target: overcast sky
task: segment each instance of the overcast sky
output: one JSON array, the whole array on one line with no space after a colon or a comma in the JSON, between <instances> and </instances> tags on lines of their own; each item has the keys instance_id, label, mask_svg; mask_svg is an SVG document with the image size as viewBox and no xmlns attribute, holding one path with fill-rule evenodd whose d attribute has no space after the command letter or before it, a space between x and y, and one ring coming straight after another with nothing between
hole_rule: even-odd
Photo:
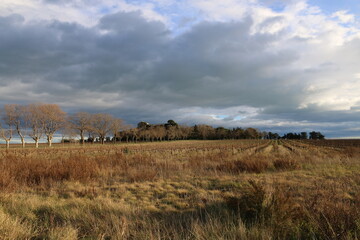
<instances>
[{"instance_id":1,"label":"overcast sky","mask_svg":"<svg viewBox=\"0 0 360 240\"><path fill-rule=\"evenodd\" d=\"M282 132L293 131L321 131L328 137L360 137L360 2L356 0L221 0L151 0L0 0L0 105L11 103L25 104L38 102L59 104L66 112L86 111L111 113L131 124L143 121L158 123L172 119L183 124L206 123L214 126L237 127L256 127L262 130Z\"/></svg>"}]
</instances>

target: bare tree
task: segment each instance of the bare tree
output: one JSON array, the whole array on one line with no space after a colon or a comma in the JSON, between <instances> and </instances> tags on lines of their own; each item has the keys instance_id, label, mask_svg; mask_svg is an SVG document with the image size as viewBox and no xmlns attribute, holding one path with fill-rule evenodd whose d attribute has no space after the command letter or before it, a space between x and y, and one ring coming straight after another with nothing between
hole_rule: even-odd
<instances>
[{"instance_id":1,"label":"bare tree","mask_svg":"<svg viewBox=\"0 0 360 240\"><path fill-rule=\"evenodd\" d=\"M38 146L39 141L45 133L49 147L51 147L54 134L58 131L64 126L65 122L66 113L62 111L60 107L56 104L31 104L26 107L26 118L27 126L30 128L29 135L35 142L36 149Z\"/></svg>"},{"instance_id":2,"label":"bare tree","mask_svg":"<svg viewBox=\"0 0 360 240\"><path fill-rule=\"evenodd\" d=\"M132 128L134 129L130 129L129 132L130 133L132 142L137 142L139 140L140 136L140 130L137 128Z\"/></svg>"},{"instance_id":3,"label":"bare tree","mask_svg":"<svg viewBox=\"0 0 360 240\"><path fill-rule=\"evenodd\" d=\"M40 112L42 116L41 119L44 130L45 135L47 136L48 146L51 147L54 134L62 128L63 128L65 124L66 114L57 104L42 104L38 106L40 108Z\"/></svg>"},{"instance_id":4,"label":"bare tree","mask_svg":"<svg viewBox=\"0 0 360 240\"><path fill-rule=\"evenodd\" d=\"M13 136L13 124L12 115L7 112L6 110L2 110L1 113L0 131L1 139L2 137L5 141L7 150L10 146L10 142Z\"/></svg>"},{"instance_id":5,"label":"bare tree","mask_svg":"<svg viewBox=\"0 0 360 240\"><path fill-rule=\"evenodd\" d=\"M247 128L246 130L245 128L244 134L246 139L260 139L261 137L261 133L258 129L252 128Z\"/></svg>"},{"instance_id":6,"label":"bare tree","mask_svg":"<svg viewBox=\"0 0 360 240\"><path fill-rule=\"evenodd\" d=\"M79 112L74 114L69 117L70 127L77 131L80 137L80 140L81 144L84 144L85 140L85 133L90 131L91 126L91 122L92 116L90 113L84 112Z\"/></svg>"},{"instance_id":7,"label":"bare tree","mask_svg":"<svg viewBox=\"0 0 360 240\"><path fill-rule=\"evenodd\" d=\"M156 135L159 141L163 141L163 140L166 135L166 130L164 126L160 125L156 128L157 130Z\"/></svg>"},{"instance_id":8,"label":"bare tree","mask_svg":"<svg viewBox=\"0 0 360 240\"><path fill-rule=\"evenodd\" d=\"M35 141L35 147L38 148L39 144L38 144L44 133L44 128L42 119L43 115L39 104L31 104L26 107L26 113L25 118L27 125L29 129L28 135Z\"/></svg>"},{"instance_id":9,"label":"bare tree","mask_svg":"<svg viewBox=\"0 0 360 240\"><path fill-rule=\"evenodd\" d=\"M172 126L170 125L166 127L166 134L167 140L175 140L177 136L178 132L178 127L176 126Z\"/></svg>"},{"instance_id":10,"label":"bare tree","mask_svg":"<svg viewBox=\"0 0 360 240\"><path fill-rule=\"evenodd\" d=\"M7 120L15 129L21 140L22 146L24 149L25 147L25 136L26 130L25 117L26 107L18 104L8 104L4 105L4 110Z\"/></svg>"},{"instance_id":11,"label":"bare tree","mask_svg":"<svg viewBox=\"0 0 360 240\"><path fill-rule=\"evenodd\" d=\"M155 125L151 127L151 130L152 134L151 132L152 137L156 139L158 141L162 141L165 136L166 136L166 131L164 126L162 125Z\"/></svg>"},{"instance_id":12,"label":"bare tree","mask_svg":"<svg viewBox=\"0 0 360 240\"><path fill-rule=\"evenodd\" d=\"M114 119L112 115L102 113L92 114L91 129L99 138L102 145L103 143L104 145L104 141L107 135L112 131L113 127L113 123Z\"/></svg>"},{"instance_id":13,"label":"bare tree","mask_svg":"<svg viewBox=\"0 0 360 240\"><path fill-rule=\"evenodd\" d=\"M121 139L125 139L126 143L127 141L128 143L131 136L131 131L130 133L131 126L129 125L124 125L121 127L121 131L118 133L118 137Z\"/></svg>"},{"instance_id":14,"label":"bare tree","mask_svg":"<svg viewBox=\"0 0 360 240\"><path fill-rule=\"evenodd\" d=\"M214 129L210 126L208 125L203 124L199 125L195 125L194 130L200 139L206 140L207 139L211 138L211 137L214 133ZM196 126L196 131L195 129Z\"/></svg>"},{"instance_id":15,"label":"bare tree","mask_svg":"<svg viewBox=\"0 0 360 240\"><path fill-rule=\"evenodd\" d=\"M118 118L114 118L112 121L112 125L111 130L113 134L113 141L115 144L117 136L119 136L119 134L120 130L124 127L124 123L122 119Z\"/></svg>"},{"instance_id":16,"label":"bare tree","mask_svg":"<svg viewBox=\"0 0 360 240\"><path fill-rule=\"evenodd\" d=\"M179 135L180 139L184 140L190 137L190 136L192 132L192 128L188 126L180 125L179 126Z\"/></svg>"},{"instance_id":17,"label":"bare tree","mask_svg":"<svg viewBox=\"0 0 360 240\"><path fill-rule=\"evenodd\" d=\"M78 135L77 131L70 126L70 124L65 124L65 125L61 130L61 134L62 138L61 142L64 143L67 139L69 142L73 142L76 143L76 140L75 140Z\"/></svg>"}]
</instances>

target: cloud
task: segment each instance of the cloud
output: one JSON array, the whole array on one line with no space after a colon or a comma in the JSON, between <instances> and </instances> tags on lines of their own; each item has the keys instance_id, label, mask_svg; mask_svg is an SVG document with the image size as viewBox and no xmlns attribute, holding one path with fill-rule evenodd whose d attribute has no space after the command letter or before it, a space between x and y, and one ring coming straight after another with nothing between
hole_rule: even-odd
<instances>
[{"instance_id":1,"label":"cloud","mask_svg":"<svg viewBox=\"0 0 360 240\"><path fill-rule=\"evenodd\" d=\"M2 0L0 8L0 16L7 16L13 14L19 14L25 17L26 21L40 21L44 20L49 21L58 20L58 21L71 23L74 22L89 27L95 26L102 17L109 14L113 14L120 11L123 12L128 12L141 11L141 15L148 20L162 21L164 24L169 20L164 16L158 13L154 8L165 3L162 1L155 1L152 4L151 1L143 2L142 1L128 2L125 0L50 0Z\"/></svg>"},{"instance_id":2,"label":"cloud","mask_svg":"<svg viewBox=\"0 0 360 240\"><path fill-rule=\"evenodd\" d=\"M354 19L346 12L340 12L327 16L318 7L312 6L305 1L295 1L285 4L280 10L269 7L262 1L190 1L185 5L169 1L130 4L124 1L93 1L94 7L87 7L85 1L29 1L5 1L5 7L0 7L0 31L5 34L0 34L0 103L14 103L45 102L58 103L70 112L82 110L111 112L131 123L141 121L158 122L174 119L181 123L191 124L201 122L218 126L252 126L272 130L328 128L329 134L334 134L337 125L344 134L349 134L350 125L359 121L360 83L358 67L360 52L360 35ZM177 10L190 8L199 15L184 16L188 21L177 30L177 24L182 24L180 11L173 19L169 13L175 5ZM61 9L72 9L73 17L62 18L57 15ZM33 7L43 13L37 18L29 12ZM84 23L90 13L95 13L91 24ZM50 18L43 9L47 9L54 14ZM17 12L13 6L21 6Z\"/></svg>"},{"instance_id":3,"label":"cloud","mask_svg":"<svg viewBox=\"0 0 360 240\"><path fill-rule=\"evenodd\" d=\"M348 14L347 11L343 10L342 11L338 11L333 14L332 17L337 18L342 22L340 23L353 23L355 20L355 16L352 14Z\"/></svg>"}]
</instances>

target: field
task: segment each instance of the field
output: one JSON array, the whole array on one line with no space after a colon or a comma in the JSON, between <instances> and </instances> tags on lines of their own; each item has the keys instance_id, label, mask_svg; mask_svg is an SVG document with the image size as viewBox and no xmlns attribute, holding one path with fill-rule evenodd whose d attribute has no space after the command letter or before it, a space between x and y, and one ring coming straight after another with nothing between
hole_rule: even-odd
<instances>
[{"instance_id":1,"label":"field","mask_svg":"<svg viewBox=\"0 0 360 240\"><path fill-rule=\"evenodd\" d=\"M220 141L190 141L105 145L81 145L56 146L52 148L29 149L13 148L0 150L0 239L180 239L356 239L360 239L360 141L354 140L299 141L281 140L224 140Z\"/></svg>"}]
</instances>

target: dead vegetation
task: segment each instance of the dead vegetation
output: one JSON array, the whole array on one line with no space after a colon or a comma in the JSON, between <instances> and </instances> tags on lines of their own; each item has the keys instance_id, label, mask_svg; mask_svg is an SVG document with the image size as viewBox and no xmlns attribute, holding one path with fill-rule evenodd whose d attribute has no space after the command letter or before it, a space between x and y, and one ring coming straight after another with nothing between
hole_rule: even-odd
<instances>
[{"instance_id":1,"label":"dead vegetation","mask_svg":"<svg viewBox=\"0 0 360 240\"><path fill-rule=\"evenodd\" d=\"M237 141L189 141L78 147L74 146L34 149L13 149L0 151L0 227L1 239L358 239L360 232L360 188L359 163L360 149L353 144L351 148L342 145L337 147L319 146L317 142L241 140Z\"/></svg>"}]
</instances>

